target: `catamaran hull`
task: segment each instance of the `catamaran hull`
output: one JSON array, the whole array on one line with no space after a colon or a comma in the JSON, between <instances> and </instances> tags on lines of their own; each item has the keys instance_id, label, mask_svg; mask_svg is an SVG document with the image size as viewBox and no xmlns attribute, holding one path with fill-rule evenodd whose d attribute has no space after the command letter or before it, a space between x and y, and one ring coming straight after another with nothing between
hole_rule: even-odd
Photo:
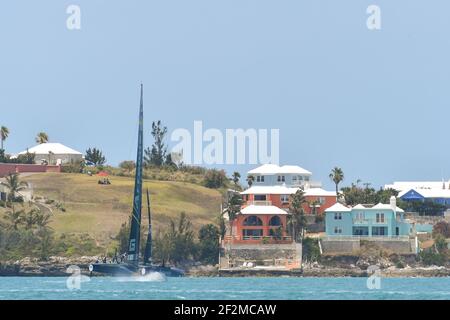
<instances>
[{"instance_id":1,"label":"catamaran hull","mask_svg":"<svg viewBox=\"0 0 450 320\"><path fill-rule=\"evenodd\" d=\"M148 274L152 272L158 272L163 274L168 277L180 277L184 276L184 272L180 269L158 266L153 266L147 265L137 266L125 264L101 264L91 264L89 267L89 271L92 273L97 273L112 276L127 276L144 275Z\"/></svg>"}]
</instances>

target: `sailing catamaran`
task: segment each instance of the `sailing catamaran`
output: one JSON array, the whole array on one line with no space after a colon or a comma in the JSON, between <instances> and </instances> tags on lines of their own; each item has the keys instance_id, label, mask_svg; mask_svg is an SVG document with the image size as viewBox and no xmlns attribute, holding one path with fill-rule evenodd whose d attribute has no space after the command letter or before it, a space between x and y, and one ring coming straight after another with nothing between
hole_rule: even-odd
<instances>
[{"instance_id":1,"label":"sailing catamaran","mask_svg":"<svg viewBox=\"0 0 450 320\"><path fill-rule=\"evenodd\" d=\"M140 263L140 245L141 223L142 197L142 185L143 157L143 86L141 83L140 109L139 116L138 145L134 194L133 201L133 209L131 219L131 225L126 262L116 263L95 263L88 266L91 273L98 273L116 276L123 276L140 274L143 275L153 272L160 272L167 276L178 277L183 276L183 271L179 269L152 264L152 242L151 223L150 200L148 189L147 190L147 202L149 222L149 231L147 237L146 247L144 253L143 263Z\"/></svg>"}]
</instances>

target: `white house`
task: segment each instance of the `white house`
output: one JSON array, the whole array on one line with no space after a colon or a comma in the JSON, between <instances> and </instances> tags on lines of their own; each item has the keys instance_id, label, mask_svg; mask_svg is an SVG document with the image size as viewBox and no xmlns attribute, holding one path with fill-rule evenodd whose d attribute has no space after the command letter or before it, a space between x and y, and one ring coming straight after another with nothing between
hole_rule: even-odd
<instances>
[{"instance_id":1,"label":"white house","mask_svg":"<svg viewBox=\"0 0 450 320\"><path fill-rule=\"evenodd\" d=\"M57 165L75 162L83 160L83 154L60 143L43 143L28 149L17 154L17 156L22 155L27 153L35 153L35 163L39 164L43 163L47 163L53 165Z\"/></svg>"}]
</instances>

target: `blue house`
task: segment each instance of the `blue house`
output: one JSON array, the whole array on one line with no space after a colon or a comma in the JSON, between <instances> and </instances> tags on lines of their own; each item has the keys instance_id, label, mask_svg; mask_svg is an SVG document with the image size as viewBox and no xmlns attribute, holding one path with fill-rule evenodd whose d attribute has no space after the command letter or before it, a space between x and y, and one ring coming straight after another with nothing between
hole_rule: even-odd
<instances>
[{"instance_id":1,"label":"blue house","mask_svg":"<svg viewBox=\"0 0 450 320\"><path fill-rule=\"evenodd\" d=\"M401 192L398 197L402 200L408 202L418 201L422 202L429 201L446 206L448 208L450 208L450 189L440 188L442 189L411 189L407 191Z\"/></svg>"},{"instance_id":2,"label":"blue house","mask_svg":"<svg viewBox=\"0 0 450 320\"><path fill-rule=\"evenodd\" d=\"M326 235L329 237L394 237L407 237L415 234L415 225L404 218L404 211L396 206L396 202L395 197L391 197L391 204L378 204L372 207L367 207L360 205L350 208L338 203L326 210L326 217L325 221L326 225Z\"/></svg>"}]
</instances>

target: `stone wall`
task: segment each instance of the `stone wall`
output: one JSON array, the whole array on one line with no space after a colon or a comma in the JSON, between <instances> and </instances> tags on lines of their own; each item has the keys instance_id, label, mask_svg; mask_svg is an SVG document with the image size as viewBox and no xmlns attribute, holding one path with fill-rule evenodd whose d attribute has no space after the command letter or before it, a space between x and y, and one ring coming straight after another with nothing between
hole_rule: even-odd
<instances>
[{"instance_id":1,"label":"stone wall","mask_svg":"<svg viewBox=\"0 0 450 320\"><path fill-rule=\"evenodd\" d=\"M320 240L322 248L323 254L355 254L359 252L360 250L360 243L359 239L345 240L336 240L322 239L324 240Z\"/></svg>"},{"instance_id":2,"label":"stone wall","mask_svg":"<svg viewBox=\"0 0 450 320\"><path fill-rule=\"evenodd\" d=\"M221 268L237 267L241 266L244 262L252 262L258 265L267 265L271 266L278 265L283 265L287 261L297 261L301 264L301 249L299 244L282 244L284 245L276 244L266 244L264 245L227 245L222 249L221 256Z\"/></svg>"},{"instance_id":3,"label":"stone wall","mask_svg":"<svg viewBox=\"0 0 450 320\"><path fill-rule=\"evenodd\" d=\"M55 172L60 172L62 167L58 166L30 164L26 164L0 163L0 177L3 177L8 175L12 173L32 173Z\"/></svg>"},{"instance_id":4,"label":"stone wall","mask_svg":"<svg viewBox=\"0 0 450 320\"><path fill-rule=\"evenodd\" d=\"M402 240L394 239L366 239L362 240L358 239L345 239L335 240L328 238L326 239L322 239L321 242L323 254L358 254L364 242L375 244L379 247L398 254L408 254L415 253L415 239L406 239Z\"/></svg>"}]
</instances>

